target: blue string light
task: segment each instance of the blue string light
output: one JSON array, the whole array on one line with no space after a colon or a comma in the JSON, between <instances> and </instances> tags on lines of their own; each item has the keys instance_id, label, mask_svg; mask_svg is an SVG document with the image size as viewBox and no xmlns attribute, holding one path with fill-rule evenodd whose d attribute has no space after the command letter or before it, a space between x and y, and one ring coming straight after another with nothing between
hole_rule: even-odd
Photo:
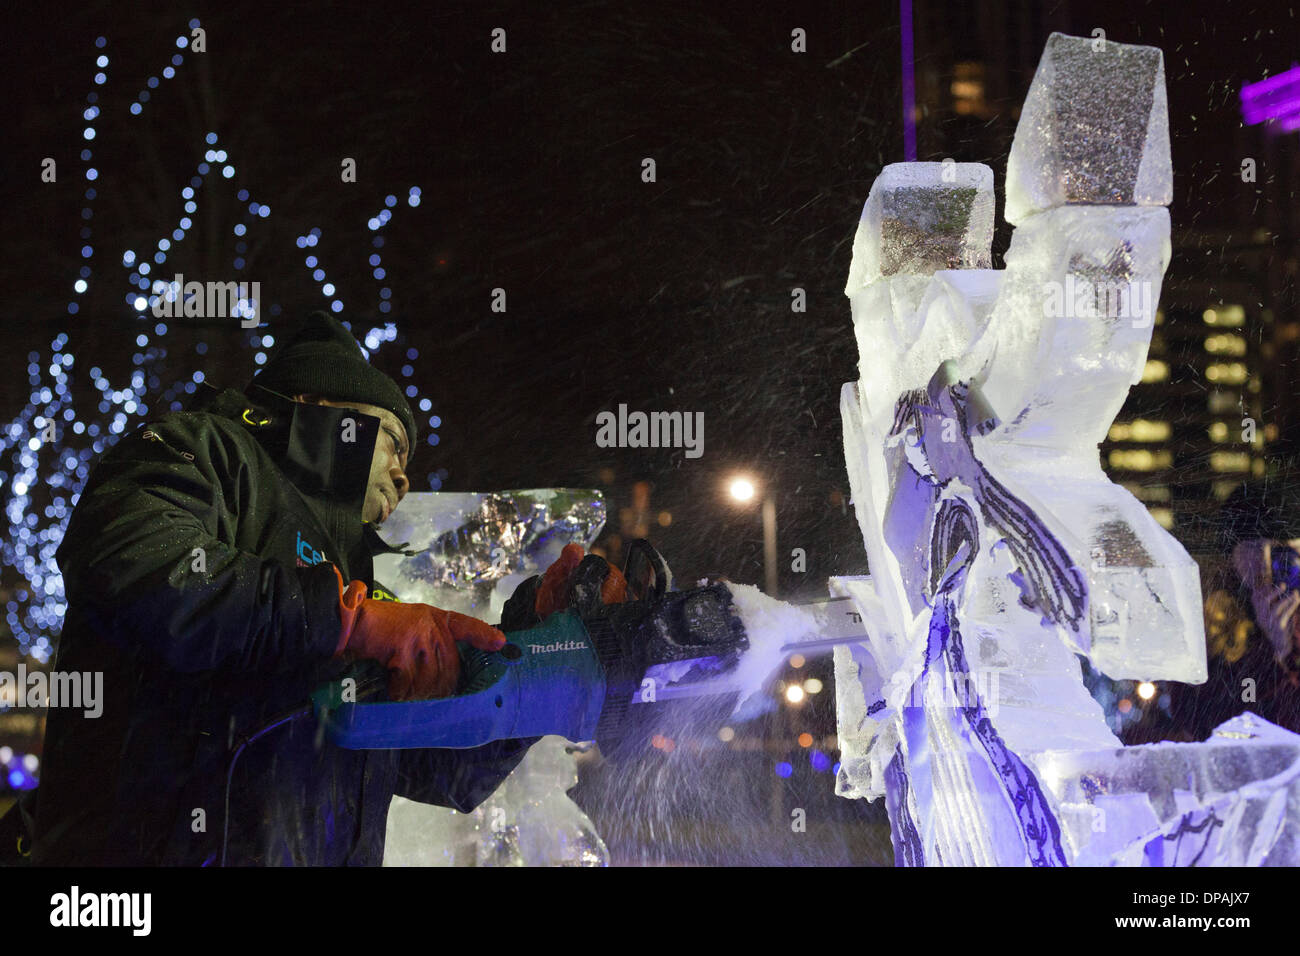
<instances>
[{"instance_id":1,"label":"blue string light","mask_svg":"<svg viewBox=\"0 0 1300 956\"><path fill-rule=\"evenodd\" d=\"M122 299L133 315L149 324L137 330L128 383L112 382L99 366L83 372L100 395L78 408L70 386L77 359L67 331L51 339L48 353L29 352L27 369L30 392L27 404L7 425L0 422L0 501L9 529L0 535L0 562L16 570L23 580L3 610L21 652L47 664L67 609L62 577L53 557L96 459L155 411L180 410L205 377L201 370L178 382L166 366L168 325L148 312L160 297L173 301L184 294L174 281L150 273L173 257L194 227L199 192L217 169L225 181L235 176L236 167L214 131L206 133L203 160L180 194L184 215L158 239L153 250L123 249L119 259L127 286ZM84 296L94 283L95 246L91 230L97 186L87 185L81 213L81 259L72 288L76 297ZM80 116L84 141L103 139L99 93L92 88ZM392 321L368 329L363 337L366 357L399 337ZM306 259L333 311L342 311L343 303L313 254ZM274 336L249 329L254 365L265 364ZM128 110L138 117L162 83L158 75L151 75ZM253 220L268 219L272 210L242 188L236 193ZM390 223L398 196L386 195L383 209L370 219L372 232L378 232ZM93 86L106 85L110 56L96 52ZM241 221L236 228L236 268L242 268L249 225ZM80 151L86 181L97 184L100 177L89 148ZM185 58L178 52L160 73L162 80L173 79ZM317 247L322 231L316 227L296 241L301 249ZM408 347L402 378L412 380L418 351ZM376 281L386 278L378 251L368 258ZM391 311L392 288L381 287L379 312ZM12 777L33 767L0 758ZM440 488L448 473L440 468L429 477L431 488ZM419 206L420 188L409 188L408 206ZM430 413L433 402L427 397L417 401L421 413ZM176 38L176 48L187 51L190 41L183 35ZM97 51L105 51L108 41L102 35L93 41ZM198 341L194 352L206 356L209 345ZM67 313L78 316L78 302L68 301ZM415 400L417 387L409 382L403 390ZM384 237L373 236L373 249L383 249ZM430 414L429 426L439 428L441 418ZM240 303L240 308L252 309L261 303ZM429 435L429 445L438 445L438 435ZM188 21L191 29L200 27L198 18ZM271 315L280 315L279 305L271 305Z\"/></svg>"}]
</instances>

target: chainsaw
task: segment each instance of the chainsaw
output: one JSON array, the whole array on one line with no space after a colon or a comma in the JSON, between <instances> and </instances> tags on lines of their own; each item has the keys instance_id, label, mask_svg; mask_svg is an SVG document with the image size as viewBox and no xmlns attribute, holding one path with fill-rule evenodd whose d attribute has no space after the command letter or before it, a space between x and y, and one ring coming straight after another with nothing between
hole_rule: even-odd
<instances>
[{"instance_id":1,"label":"chainsaw","mask_svg":"<svg viewBox=\"0 0 1300 956\"><path fill-rule=\"evenodd\" d=\"M507 643L496 653L462 646L462 677L458 695L443 698L397 702L383 700L386 682L379 677L326 684L313 697L314 708L331 742L346 749L469 748L504 739L559 735L575 742L595 740L605 757L626 755L632 731L642 725L646 709L686 698L737 698L750 690L731 679L744 655L751 650L750 636L732 590L723 582L682 590L668 590L672 577L661 555L645 540L632 544L624 570L633 598L617 605L581 602L524 629L502 628ZM838 644L864 641L868 638L848 598L835 598L800 606L815 622L798 641L780 646L781 656L826 650Z\"/></svg>"}]
</instances>

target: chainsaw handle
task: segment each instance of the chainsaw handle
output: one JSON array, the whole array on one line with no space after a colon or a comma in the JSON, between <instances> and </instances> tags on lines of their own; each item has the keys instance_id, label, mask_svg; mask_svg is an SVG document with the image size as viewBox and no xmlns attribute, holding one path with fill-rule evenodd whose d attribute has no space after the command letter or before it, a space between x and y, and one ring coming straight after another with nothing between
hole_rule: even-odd
<instances>
[{"instance_id":1,"label":"chainsaw handle","mask_svg":"<svg viewBox=\"0 0 1300 956\"><path fill-rule=\"evenodd\" d=\"M630 543L623 571L633 598L639 601L649 599L656 602L661 601L671 584L672 576L665 559L645 538L638 538Z\"/></svg>"}]
</instances>

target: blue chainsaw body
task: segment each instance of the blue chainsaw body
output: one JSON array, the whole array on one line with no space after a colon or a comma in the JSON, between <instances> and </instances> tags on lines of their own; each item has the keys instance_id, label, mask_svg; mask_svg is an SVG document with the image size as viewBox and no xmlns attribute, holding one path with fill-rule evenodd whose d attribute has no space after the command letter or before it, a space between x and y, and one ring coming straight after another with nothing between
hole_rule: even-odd
<instances>
[{"instance_id":1,"label":"blue chainsaw body","mask_svg":"<svg viewBox=\"0 0 1300 956\"><path fill-rule=\"evenodd\" d=\"M404 702L343 702L328 710L327 734L336 745L349 749L469 748L487 741L558 734L574 741L594 739L605 694L605 673L578 613L569 611L553 615L536 628L506 633L507 645L499 652L483 654L469 692L454 697Z\"/></svg>"},{"instance_id":2,"label":"blue chainsaw body","mask_svg":"<svg viewBox=\"0 0 1300 956\"><path fill-rule=\"evenodd\" d=\"M559 735L576 742L595 740L607 756L621 748L633 723L630 705L717 692L717 677L731 670L749 643L726 586L720 584L602 607L584 616L572 609L553 614L540 624L525 630L505 631L507 646L493 654L462 648L464 687L458 696L406 702L371 701L346 681L325 685L312 698L329 740L346 749L472 748L494 740Z\"/></svg>"}]
</instances>

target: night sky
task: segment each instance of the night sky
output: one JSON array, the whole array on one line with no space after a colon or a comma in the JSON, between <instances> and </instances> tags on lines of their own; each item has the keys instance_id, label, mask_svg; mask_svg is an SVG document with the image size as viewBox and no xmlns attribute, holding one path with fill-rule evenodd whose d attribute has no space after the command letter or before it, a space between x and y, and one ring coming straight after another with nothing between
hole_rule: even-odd
<instances>
[{"instance_id":1,"label":"night sky","mask_svg":"<svg viewBox=\"0 0 1300 956\"><path fill-rule=\"evenodd\" d=\"M681 577L720 572L751 584L763 578L759 512L733 512L722 502L722 480L742 467L777 489L781 555L798 546L809 552L806 574L782 573L783 592L824 593L827 574L864 572L866 557L847 496L838 407L839 385L859 377L848 304L842 295L858 213L882 164L902 160L896 3L650 5L433 3L196 4L157 14L108 2L5 11L0 182L7 299L0 364L0 418L7 420L26 402L26 354L68 330L78 357L74 387L94 405L85 372L97 363L112 380L126 379L142 322L126 304L122 249L151 249L182 215L180 194L214 129L238 170L233 180L208 179L194 229L156 275L261 281L265 301L283 307L266 330L282 336L306 310L327 306L294 238L317 226L323 233L315 250L357 330L395 320L403 340L383 347L374 361L397 379L406 347L418 348L413 381L441 419L438 447L426 444L428 412L410 478L417 491L441 468L449 491L551 486L600 487L609 494L613 530L637 480L652 483L651 514L672 513L651 535ZM1077 35L1102 25L1111 39L1165 48L1176 181L1173 223L1239 222L1254 213L1226 174L1240 165L1239 82L1284 70L1300 49L1298 21L1284 9L1111 3L1078 11ZM237 319L169 331L167 370L180 380L201 369L210 382L242 387L256 366ZM596 415L621 403L633 410L705 413L705 455L689 460L682 450L597 448ZM95 149L94 276L75 318L66 313L81 256L82 147ZM190 54L137 118L126 109L171 57L190 16L207 28L207 54ZM250 224L245 269L233 272L235 222L250 220L234 192L243 187L274 210ZM398 195L383 249L384 283L372 278L370 218ZM81 114L92 89L104 110L94 143L83 142ZM1007 152L964 154L954 134L954 159L989 162L1000 182ZM59 183L39 183L42 157L59 160ZM1261 175L1262 203L1293 202ZM92 85L98 54L110 56L108 83ZM342 158L357 159L358 183L340 182ZM807 30L808 53L790 52L792 28ZM491 29L507 30L507 53L489 51ZM393 287L391 315L378 313L380 284ZM508 312L491 312L491 289L506 289ZM792 288L806 289L807 313L790 311ZM657 183L641 182L642 158L656 160ZM405 205L408 187L421 188L419 208Z\"/></svg>"}]
</instances>

